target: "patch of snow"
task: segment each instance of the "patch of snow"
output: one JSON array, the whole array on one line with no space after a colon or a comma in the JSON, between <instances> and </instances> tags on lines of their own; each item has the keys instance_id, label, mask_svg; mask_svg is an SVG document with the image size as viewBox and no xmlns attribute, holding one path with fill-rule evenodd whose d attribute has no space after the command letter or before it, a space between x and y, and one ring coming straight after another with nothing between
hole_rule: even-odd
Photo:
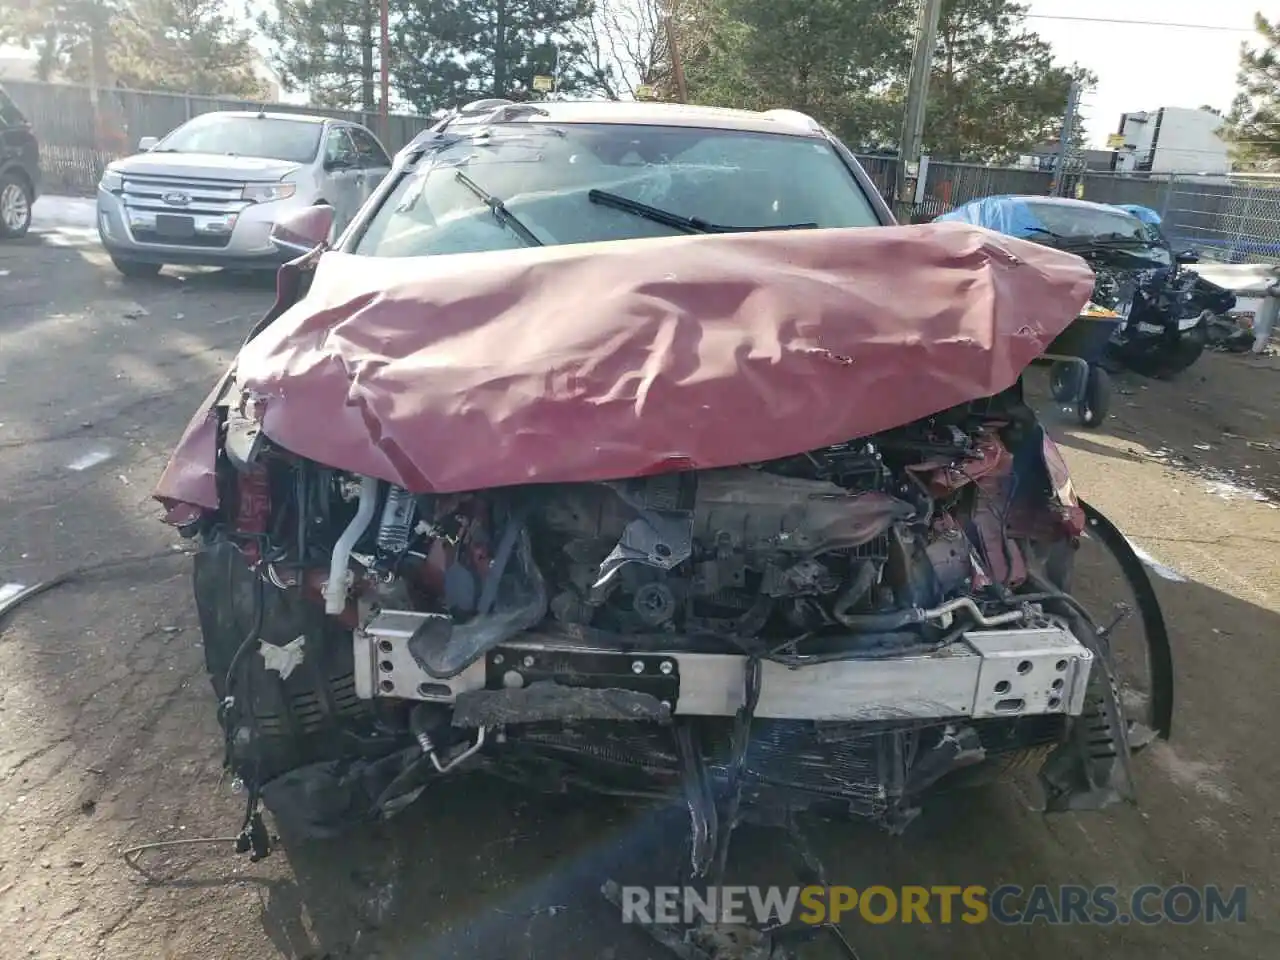
<instances>
[{"instance_id":1,"label":"patch of snow","mask_svg":"<svg viewBox=\"0 0 1280 960\"><path fill-rule=\"evenodd\" d=\"M1180 757L1169 744L1157 740L1149 749L1157 764L1175 784L1224 805L1235 805L1237 801L1234 786L1225 776L1222 764L1201 762Z\"/></svg>"},{"instance_id":2,"label":"patch of snow","mask_svg":"<svg viewBox=\"0 0 1280 960\"><path fill-rule=\"evenodd\" d=\"M67 227L58 227L39 232L46 245L62 247L84 247L98 244L100 240L97 228Z\"/></svg>"},{"instance_id":3,"label":"patch of snow","mask_svg":"<svg viewBox=\"0 0 1280 960\"><path fill-rule=\"evenodd\" d=\"M105 462L112 457L111 451L102 449L89 451L67 464L67 468L73 471L80 472Z\"/></svg>"},{"instance_id":4,"label":"patch of snow","mask_svg":"<svg viewBox=\"0 0 1280 960\"><path fill-rule=\"evenodd\" d=\"M1229 482L1220 480L1208 481L1205 488L1209 494L1214 495L1226 500L1232 500L1246 497L1252 499L1256 496L1253 492L1242 486Z\"/></svg>"},{"instance_id":5,"label":"patch of snow","mask_svg":"<svg viewBox=\"0 0 1280 960\"><path fill-rule=\"evenodd\" d=\"M68 228L93 228L96 237L96 202L90 198L45 195L38 198L32 209L32 227L38 230Z\"/></svg>"},{"instance_id":6,"label":"patch of snow","mask_svg":"<svg viewBox=\"0 0 1280 960\"><path fill-rule=\"evenodd\" d=\"M1145 566L1164 579L1173 582L1187 582L1186 578L1174 569L1158 561L1142 548L1126 537L1127 542Z\"/></svg>"}]
</instances>

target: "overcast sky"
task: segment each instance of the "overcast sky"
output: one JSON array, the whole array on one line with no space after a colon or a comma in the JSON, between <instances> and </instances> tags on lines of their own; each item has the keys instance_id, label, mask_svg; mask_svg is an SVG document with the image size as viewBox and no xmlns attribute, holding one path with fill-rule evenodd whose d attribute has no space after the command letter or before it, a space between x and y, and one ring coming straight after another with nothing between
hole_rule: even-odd
<instances>
[{"instance_id":1,"label":"overcast sky","mask_svg":"<svg viewBox=\"0 0 1280 960\"><path fill-rule=\"evenodd\" d=\"M1090 141L1101 147L1108 133L1118 130L1121 113L1165 107L1197 107L1205 103L1226 112L1235 94L1240 42L1252 39L1252 18L1267 0L1028 0L1031 14L1039 15L1155 21L1239 28L1238 32L1096 22L1075 22L1033 18L1028 24L1054 47L1056 57L1065 64L1074 61L1092 70L1099 78L1097 89L1086 97L1083 110ZM1273 17L1280 15L1280 4L1264 12Z\"/></svg>"}]
</instances>

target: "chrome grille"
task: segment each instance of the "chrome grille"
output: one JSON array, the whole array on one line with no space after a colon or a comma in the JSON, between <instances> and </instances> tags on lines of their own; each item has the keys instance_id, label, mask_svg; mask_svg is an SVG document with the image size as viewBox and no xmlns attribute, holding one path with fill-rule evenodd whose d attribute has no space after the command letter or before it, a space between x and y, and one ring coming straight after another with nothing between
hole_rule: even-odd
<instances>
[{"instance_id":1,"label":"chrome grille","mask_svg":"<svg viewBox=\"0 0 1280 960\"><path fill-rule=\"evenodd\" d=\"M127 207L133 210L144 210L152 212L197 215L223 215L239 213L251 204L242 198L244 182L203 180L181 177L128 175L124 178L122 196ZM180 194L189 198L187 203L172 203L165 200L166 195Z\"/></svg>"}]
</instances>

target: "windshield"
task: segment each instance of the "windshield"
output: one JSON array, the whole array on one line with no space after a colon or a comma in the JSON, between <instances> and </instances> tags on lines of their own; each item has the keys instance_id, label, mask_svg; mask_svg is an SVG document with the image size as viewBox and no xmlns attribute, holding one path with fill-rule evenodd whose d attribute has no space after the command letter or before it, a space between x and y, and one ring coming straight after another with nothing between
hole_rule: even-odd
<instances>
[{"instance_id":1,"label":"windshield","mask_svg":"<svg viewBox=\"0 0 1280 960\"><path fill-rule=\"evenodd\" d=\"M350 249L361 255L396 257L486 251L531 245L524 228L540 244L565 244L675 235L684 231L652 215L654 210L699 223L743 229L793 226L862 227L879 225L875 210L844 162L827 142L808 138L710 129L608 124L592 125L502 124L430 152L396 186ZM475 190L503 204L498 210Z\"/></svg>"},{"instance_id":2,"label":"windshield","mask_svg":"<svg viewBox=\"0 0 1280 960\"><path fill-rule=\"evenodd\" d=\"M304 163L312 161L318 152L323 125L313 121L261 117L207 114L195 118L172 132L157 145L156 152L211 153Z\"/></svg>"},{"instance_id":3,"label":"windshield","mask_svg":"<svg viewBox=\"0 0 1280 960\"><path fill-rule=\"evenodd\" d=\"M1029 207L1035 218L1050 232L1064 238L1085 240L1100 238L1111 240L1128 240L1148 243L1155 239L1145 224L1137 218L1122 212L1075 204L1029 203Z\"/></svg>"},{"instance_id":4,"label":"windshield","mask_svg":"<svg viewBox=\"0 0 1280 960\"><path fill-rule=\"evenodd\" d=\"M25 117L2 87L0 89L0 126L23 126L26 122Z\"/></svg>"}]
</instances>

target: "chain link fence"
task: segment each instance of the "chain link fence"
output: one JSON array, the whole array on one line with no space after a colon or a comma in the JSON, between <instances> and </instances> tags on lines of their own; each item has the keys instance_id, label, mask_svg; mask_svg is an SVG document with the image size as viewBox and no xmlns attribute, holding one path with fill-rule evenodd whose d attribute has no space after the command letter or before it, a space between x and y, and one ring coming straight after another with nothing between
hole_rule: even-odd
<instances>
[{"instance_id":1,"label":"chain link fence","mask_svg":"<svg viewBox=\"0 0 1280 960\"><path fill-rule=\"evenodd\" d=\"M917 215L931 218L947 212L957 206L972 200L990 196L1009 194L1048 195L1053 175L1035 170L996 167L930 160L924 173L924 192L917 205Z\"/></svg>"},{"instance_id":2,"label":"chain link fence","mask_svg":"<svg viewBox=\"0 0 1280 960\"><path fill-rule=\"evenodd\" d=\"M1098 202L1142 205L1161 214L1165 233L1173 240L1196 250L1205 259L1228 263L1259 262L1280 263L1280 178L1240 176L1166 175L1123 175L1090 173L1084 180L1084 198Z\"/></svg>"},{"instance_id":3,"label":"chain link fence","mask_svg":"<svg viewBox=\"0 0 1280 960\"><path fill-rule=\"evenodd\" d=\"M233 98L106 88L98 90L96 111L91 89L85 86L5 80L4 88L32 124L41 145L44 190L49 193L92 194L104 167L114 159L134 153L142 136L160 137L195 116L213 111L266 109L272 112L319 115L361 123L378 134L389 151L395 152L433 122L429 118L407 115L391 115L384 132L379 114L297 105L259 102Z\"/></svg>"},{"instance_id":4,"label":"chain link fence","mask_svg":"<svg viewBox=\"0 0 1280 960\"><path fill-rule=\"evenodd\" d=\"M1195 178L1171 181L1165 217L1170 232L1197 249L1208 258L1228 263L1261 262L1280 263L1280 185L1277 181L1234 178L1229 181L1206 182Z\"/></svg>"}]
</instances>

